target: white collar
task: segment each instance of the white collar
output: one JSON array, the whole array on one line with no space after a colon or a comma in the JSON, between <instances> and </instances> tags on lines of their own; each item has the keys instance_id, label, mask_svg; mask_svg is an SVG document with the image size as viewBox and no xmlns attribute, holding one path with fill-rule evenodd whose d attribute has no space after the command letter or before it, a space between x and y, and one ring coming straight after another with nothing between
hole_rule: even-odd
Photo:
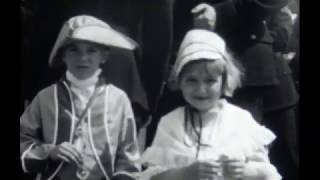
<instances>
[{"instance_id":1,"label":"white collar","mask_svg":"<svg viewBox=\"0 0 320 180\"><path fill-rule=\"evenodd\" d=\"M226 101L225 99L221 99L219 100L218 101L217 106L213 107L209 110L207 112L201 113L201 117L204 124L202 128L202 132L201 141L202 144L205 144L210 146L212 143L212 137L215 137L215 140L219 134L217 132L221 125L224 107L225 107ZM192 140L191 137L187 136L184 136L184 141L190 146L191 146L195 143L193 138Z\"/></svg>"},{"instance_id":2,"label":"white collar","mask_svg":"<svg viewBox=\"0 0 320 180\"><path fill-rule=\"evenodd\" d=\"M71 85L77 88L84 89L82 88L87 88L94 85L98 82L99 78L99 74L100 75L102 71L99 67L99 69L97 69L95 73L90 77L86 79L82 80L81 80L77 78L68 70L67 70L66 75L67 81L68 79L71 83Z\"/></svg>"},{"instance_id":3,"label":"white collar","mask_svg":"<svg viewBox=\"0 0 320 180\"><path fill-rule=\"evenodd\" d=\"M205 112L200 112L202 120L205 122L208 121L216 120L215 116L216 117L219 113L220 115L222 110L225 105L226 101L225 99L219 99L216 105L217 106L212 107L212 108Z\"/></svg>"}]
</instances>

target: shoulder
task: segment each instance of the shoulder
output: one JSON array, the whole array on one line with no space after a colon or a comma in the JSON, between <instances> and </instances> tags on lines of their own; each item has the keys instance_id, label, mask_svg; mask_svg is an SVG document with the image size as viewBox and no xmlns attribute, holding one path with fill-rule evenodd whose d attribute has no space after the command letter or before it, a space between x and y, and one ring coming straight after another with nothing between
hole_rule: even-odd
<instances>
[{"instance_id":1,"label":"shoulder","mask_svg":"<svg viewBox=\"0 0 320 180\"><path fill-rule=\"evenodd\" d=\"M32 100L28 106L25 110L25 114L26 112L31 113L36 113L36 114L42 111L46 111L50 112L54 107L55 102L56 100L56 96L57 94L55 88L56 90L56 86L57 85L53 84L49 86L44 88L39 91L38 92Z\"/></svg>"},{"instance_id":2,"label":"shoulder","mask_svg":"<svg viewBox=\"0 0 320 180\"><path fill-rule=\"evenodd\" d=\"M184 117L184 109L186 108L182 107L179 107L177 108L163 116L160 121L160 124L165 126L169 126L175 124L181 123L183 121Z\"/></svg>"},{"instance_id":3,"label":"shoulder","mask_svg":"<svg viewBox=\"0 0 320 180\"><path fill-rule=\"evenodd\" d=\"M112 84L109 84L105 85L105 86L107 90L108 94L108 95L110 98L115 100L116 102L129 101L128 95L121 89Z\"/></svg>"},{"instance_id":4,"label":"shoulder","mask_svg":"<svg viewBox=\"0 0 320 180\"><path fill-rule=\"evenodd\" d=\"M127 113L132 114L132 109L131 102L125 92L119 88L111 84L107 84L109 85L105 85L105 90L104 88L106 95L103 97L105 97L108 105L109 111L115 113L115 114L119 113L123 113L123 112Z\"/></svg>"},{"instance_id":5,"label":"shoulder","mask_svg":"<svg viewBox=\"0 0 320 180\"><path fill-rule=\"evenodd\" d=\"M236 127L246 129L254 128L255 129L259 128L260 124L254 119L252 115L249 111L238 106L230 103L226 101L224 101L224 105L223 112L224 120L231 121Z\"/></svg>"},{"instance_id":6,"label":"shoulder","mask_svg":"<svg viewBox=\"0 0 320 180\"><path fill-rule=\"evenodd\" d=\"M237 116L249 118L252 118L251 113L245 109L242 108L229 102L226 100L224 100L223 103L224 111L225 111L234 115Z\"/></svg>"},{"instance_id":7,"label":"shoulder","mask_svg":"<svg viewBox=\"0 0 320 180\"><path fill-rule=\"evenodd\" d=\"M44 100L49 98L53 98L55 95L57 88L57 84L55 83L53 84L52 84L40 90L37 94L35 98L35 99L39 99Z\"/></svg>"},{"instance_id":8,"label":"shoulder","mask_svg":"<svg viewBox=\"0 0 320 180\"><path fill-rule=\"evenodd\" d=\"M179 107L177 108L165 115L161 118L158 126L158 130L163 130L167 132L172 135L175 134L179 134L179 132L183 131L184 113L184 107Z\"/></svg>"},{"instance_id":9,"label":"shoulder","mask_svg":"<svg viewBox=\"0 0 320 180\"><path fill-rule=\"evenodd\" d=\"M178 146L183 139L184 135L184 107L178 107L161 118L159 124L158 123L156 134L153 143L154 146L156 144L161 146L162 149L164 145L165 146Z\"/></svg>"},{"instance_id":10,"label":"shoulder","mask_svg":"<svg viewBox=\"0 0 320 180\"><path fill-rule=\"evenodd\" d=\"M232 118L228 118L228 119L234 121L232 122L241 132L245 132L248 135L258 144L266 145L271 143L276 137L272 131L257 122L253 117L250 112L242 108L232 104L226 101L225 104L225 112L226 116L230 115L234 116Z\"/></svg>"},{"instance_id":11,"label":"shoulder","mask_svg":"<svg viewBox=\"0 0 320 180\"><path fill-rule=\"evenodd\" d=\"M105 84L107 85L103 85L107 88L108 88L109 92L113 94L116 94L120 96L126 96L126 94L123 90L112 84Z\"/></svg>"}]
</instances>

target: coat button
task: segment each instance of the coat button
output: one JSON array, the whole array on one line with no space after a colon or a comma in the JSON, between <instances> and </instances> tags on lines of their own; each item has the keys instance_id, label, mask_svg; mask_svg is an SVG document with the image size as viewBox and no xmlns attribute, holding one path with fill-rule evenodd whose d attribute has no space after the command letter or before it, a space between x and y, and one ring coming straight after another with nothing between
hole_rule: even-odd
<instances>
[{"instance_id":1,"label":"coat button","mask_svg":"<svg viewBox=\"0 0 320 180\"><path fill-rule=\"evenodd\" d=\"M253 41L254 40L257 38L255 34L251 34L250 37Z\"/></svg>"}]
</instances>

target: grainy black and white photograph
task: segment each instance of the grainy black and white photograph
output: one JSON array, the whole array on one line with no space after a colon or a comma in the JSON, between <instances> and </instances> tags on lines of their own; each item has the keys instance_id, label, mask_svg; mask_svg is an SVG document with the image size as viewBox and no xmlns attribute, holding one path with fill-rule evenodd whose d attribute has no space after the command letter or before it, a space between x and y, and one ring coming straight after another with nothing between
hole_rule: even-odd
<instances>
[{"instance_id":1,"label":"grainy black and white photograph","mask_svg":"<svg viewBox=\"0 0 320 180\"><path fill-rule=\"evenodd\" d=\"M20 78L20 163L19 168L20 180L292 180L299 180L299 140L300 28L300 0L91 0L20 0L21 39Z\"/></svg>"}]
</instances>

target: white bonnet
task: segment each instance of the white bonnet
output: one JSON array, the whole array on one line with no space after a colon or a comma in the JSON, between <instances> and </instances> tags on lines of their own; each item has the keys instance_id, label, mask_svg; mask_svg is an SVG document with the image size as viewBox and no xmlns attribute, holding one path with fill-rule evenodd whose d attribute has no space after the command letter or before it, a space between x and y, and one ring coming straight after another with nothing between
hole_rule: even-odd
<instances>
[{"instance_id":1,"label":"white bonnet","mask_svg":"<svg viewBox=\"0 0 320 180\"><path fill-rule=\"evenodd\" d=\"M206 30L196 29L188 32L185 36L180 46L175 64L174 64L171 76L174 76L171 78L177 79L183 67L187 64L192 61L200 60L202 59L215 60L223 58L226 51L226 45L224 41L220 36L213 32L208 31Z\"/></svg>"},{"instance_id":2,"label":"white bonnet","mask_svg":"<svg viewBox=\"0 0 320 180\"><path fill-rule=\"evenodd\" d=\"M233 58L227 50L226 43L217 33L206 30L198 29L194 29L187 32L181 44L178 52L176 61L172 69L169 79L169 85L172 90L178 90L178 79L181 72L184 66L193 61L197 61L205 59L214 61L219 60L223 61L226 65L227 76L226 79L226 83L224 91L224 95L228 96L232 96L233 92L236 88L241 86L241 82L240 78L241 74L240 69L239 71L240 66L236 66Z\"/></svg>"}]
</instances>

